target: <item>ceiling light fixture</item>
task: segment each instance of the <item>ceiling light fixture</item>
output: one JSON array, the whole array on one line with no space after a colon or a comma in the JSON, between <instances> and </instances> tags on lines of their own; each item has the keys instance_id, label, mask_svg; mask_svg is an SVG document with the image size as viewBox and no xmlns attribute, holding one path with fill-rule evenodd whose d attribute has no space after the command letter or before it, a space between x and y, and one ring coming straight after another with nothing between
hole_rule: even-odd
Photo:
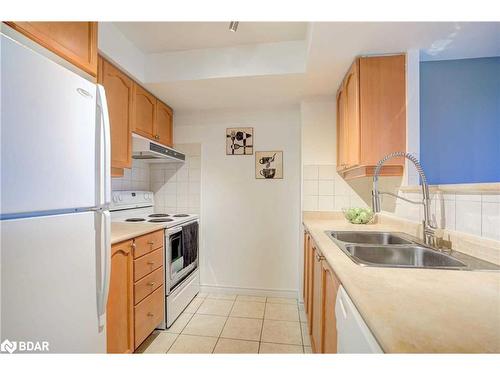
<instances>
[{"instance_id":1,"label":"ceiling light fixture","mask_svg":"<svg viewBox=\"0 0 500 375\"><path fill-rule=\"evenodd\" d=\"M231 21L229 26L229 30L232 32L236 32L238 27L239 22L235 21Z\"/></svg>"}]
</instances>

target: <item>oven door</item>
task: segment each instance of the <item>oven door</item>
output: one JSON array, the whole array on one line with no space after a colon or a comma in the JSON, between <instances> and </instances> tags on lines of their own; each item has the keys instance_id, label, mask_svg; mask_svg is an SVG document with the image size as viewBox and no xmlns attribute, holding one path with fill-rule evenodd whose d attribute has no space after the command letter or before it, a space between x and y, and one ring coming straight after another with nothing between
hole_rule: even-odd
<instances>
[{"instance_id":1,"label":"oven door","mask_svg":"<svg viewBox=\"0 0 500 375\"><path fill-rule=\"evenodd\" d=\"M173 228L169 229L166 232L167 253L166 253L165 261L166 265L165 269L166 275L166 293L168 294L197 267L198 260L184 267L184 250L182 238L182 226Z\"/></svg>"}]
</instances>

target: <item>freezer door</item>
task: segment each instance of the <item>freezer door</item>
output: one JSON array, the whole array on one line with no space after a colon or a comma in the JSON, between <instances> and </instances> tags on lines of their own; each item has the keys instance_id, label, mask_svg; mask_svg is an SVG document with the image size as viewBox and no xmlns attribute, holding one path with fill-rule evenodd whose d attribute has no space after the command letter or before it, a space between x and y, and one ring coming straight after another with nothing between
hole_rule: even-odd
<instances>
[{"instance_id":1,"label":"freezer door","mask_svg":"<svg viewBox=\"0 0 500 375\"><path fill-rule=\"evenodd\" d=\"M1 186L1 215L46 211L57 211L85 207L93 207L99 204L96 173L98 161L96 157L97 133L100 127L96 123L96 85L26 47L1 34L1 121L2 125L1 144L1 169L2 173Z\"/></svg>"},{"instance_id":2,"label":"freezer door","mask_svg":"<svg viewBox=\"0 0 500 375\"><path fill-rule=\"evenodd\" d=\"M1 341L8 339L12 341L48 341L50 353L104 353L106 349L105 324L99 322L99 316L105 322L101 305L103 301L100 297L107 298L106 287L106 263L99 258L105 253L99 250L102 242L101 229L108 230L101 223L103 219L101 212L86 212L80 213L0 221L1 232Z\"/></svg>"}]
</instances>

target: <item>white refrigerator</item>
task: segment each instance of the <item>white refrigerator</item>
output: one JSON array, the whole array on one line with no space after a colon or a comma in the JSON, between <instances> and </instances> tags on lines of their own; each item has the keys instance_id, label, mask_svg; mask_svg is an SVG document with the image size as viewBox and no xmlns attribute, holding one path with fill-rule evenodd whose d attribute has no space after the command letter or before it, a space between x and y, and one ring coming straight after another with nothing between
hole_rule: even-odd
<instances>
[{"instance_id":1,"label":"white refrigerator","mask_svg":"<svg viewBox=\"0 0 500 375\"><path fill-rule=\"evenodd\" d=\"M41 342L48 342L50 353L106 353L106 304L109 285L110 265L110 219L108 208L110 197L110 142L109 123L104 89L55 62L50 55L31 48L2 33L0 45L1 61L1 151L1 229L1 340Z\"/></svg>"}]
</instances>

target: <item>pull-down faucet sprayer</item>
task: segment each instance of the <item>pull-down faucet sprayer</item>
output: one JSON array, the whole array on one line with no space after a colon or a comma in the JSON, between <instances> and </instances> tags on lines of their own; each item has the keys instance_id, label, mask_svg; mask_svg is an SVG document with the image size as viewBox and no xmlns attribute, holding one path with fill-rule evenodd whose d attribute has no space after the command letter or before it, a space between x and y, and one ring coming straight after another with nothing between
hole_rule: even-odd
<instances>
[{"instance_id":1,"label":"pull-down faucet sprayer","mask_svg":"<svg viewBox=\"0 0 500 375\"><path fill-rule=\"evenodd\" d=\"M420 163L417 158L410 154L405 152L393 152L380 160L377 164L373 178L372 202L373 212L380 212L381 208L380 195L389 195L413 204L422 204L424 208L423 231L423 238L426 245L436 248L437 246L436 231L437 227L432 221L430 213L430 195L426 177ZM390 192L380 192L378 189L378 177L383 164L388 160L397 157L403 157L411 161L414 165L420 177L422 190L422 201L413 201L392 193Z\"/></svg>"}]
</instances>

